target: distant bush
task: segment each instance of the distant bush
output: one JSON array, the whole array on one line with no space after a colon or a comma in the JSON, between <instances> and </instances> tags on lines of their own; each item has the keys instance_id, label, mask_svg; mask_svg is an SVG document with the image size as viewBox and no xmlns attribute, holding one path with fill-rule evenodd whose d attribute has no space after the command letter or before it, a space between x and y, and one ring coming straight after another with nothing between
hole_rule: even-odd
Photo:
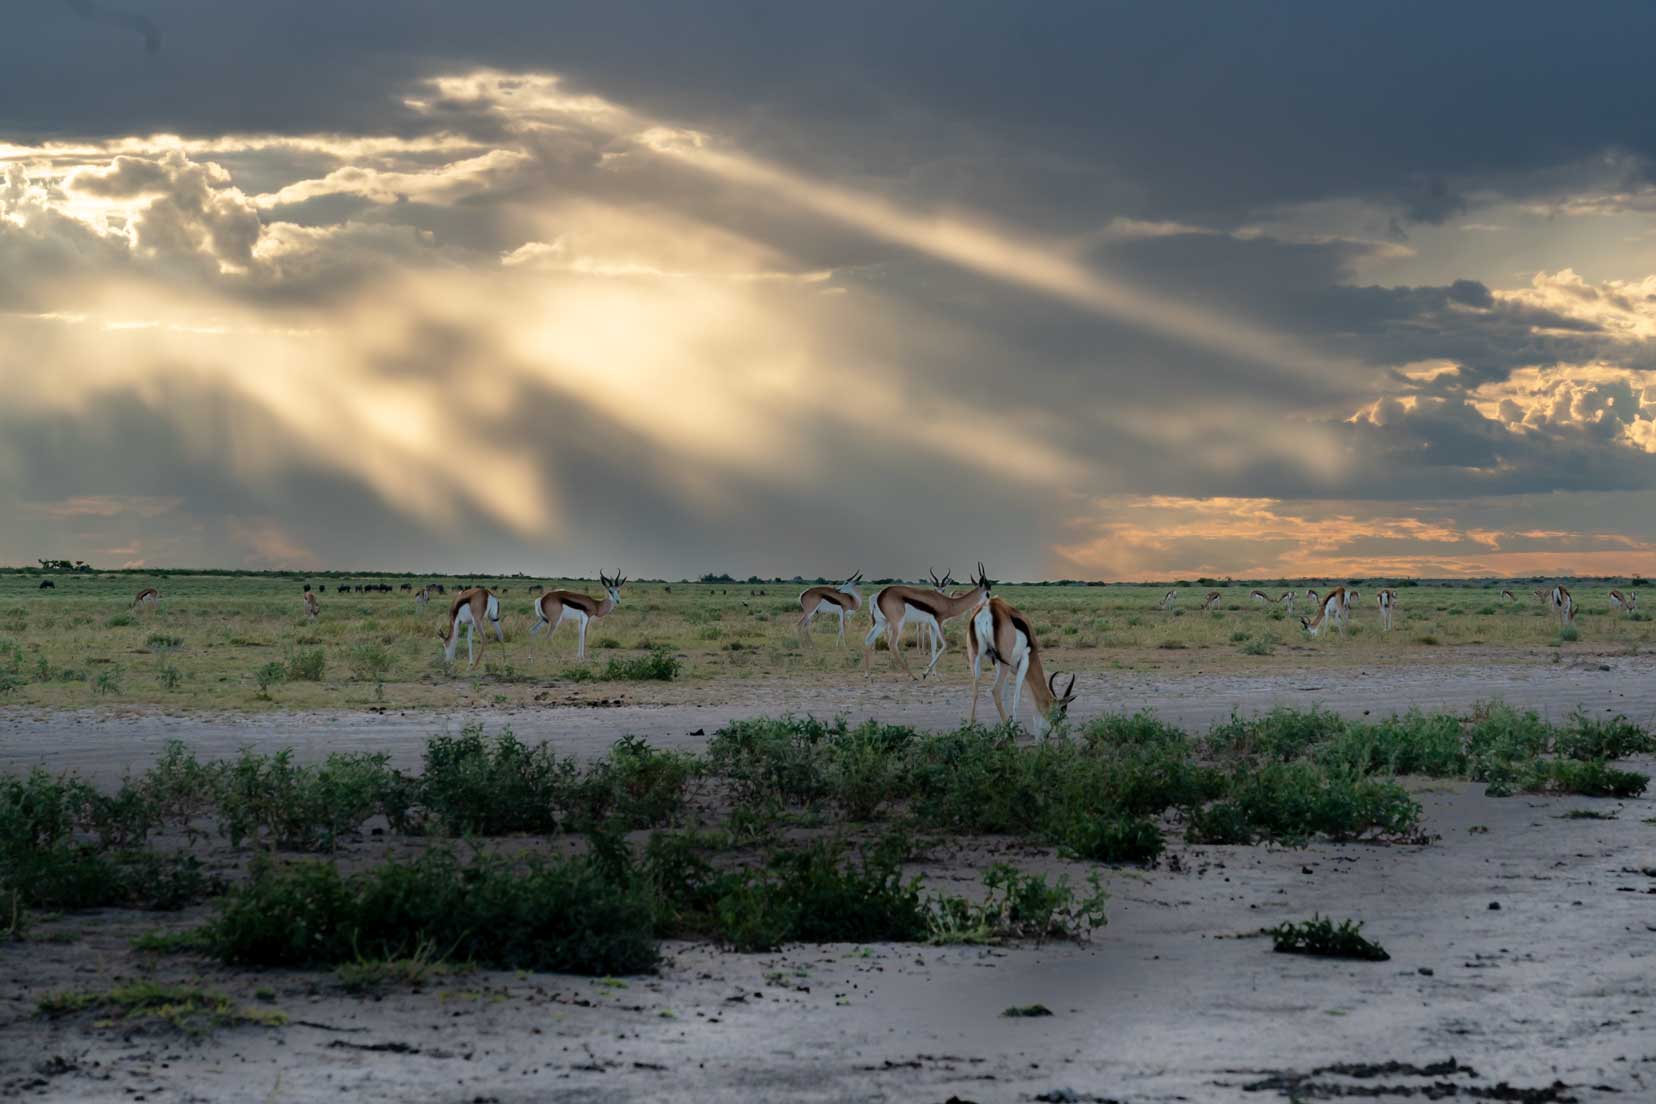
<instances>
[{"instance_id":1,"label":"distant bush","mask_svg":"<svg viewBox=\"0 0 1656 1104\"><path fill-rule=\"evenodd\" d=\"M296 650L290 653L286 662L286 675L290 680L318 682L322 680L325 668L325 654L322 648Z\"/></svg>"}]
</instances>

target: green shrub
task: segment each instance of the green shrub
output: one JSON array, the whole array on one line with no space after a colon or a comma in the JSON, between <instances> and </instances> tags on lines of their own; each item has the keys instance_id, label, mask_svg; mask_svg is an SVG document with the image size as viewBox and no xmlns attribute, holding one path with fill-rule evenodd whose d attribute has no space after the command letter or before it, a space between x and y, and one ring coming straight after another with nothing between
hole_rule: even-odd
<instances>
[{"instance_id":1,"label":"green shrub","mask_svg":"<svg viewBox=\"0 0 1656 1104\"><path fill-rule=\"evenodd\" d=\"M1656 752L1656 740L1622 715L1606 720L1595 720L1578 711L1571 717L1569 726L1560 732L1555 741L1555 750L1559 755L1578 760L1614 759Z\"/></svg>"},{"instance_id":2,"label":"green shrub","mask_svg":"<svg viewBox=\"0 0 1656 1104\"><path fill-rule=\"evenodd\" d=\"M786 941L821 942L910 942L924 939L929 929L928 912L920 893L920 879L904 880L896 848L878 848L855 863L847 860L842 843L820 842L800 849L776 853L763 871L744 870L725 876L716 908L719 939L738 951L768 951Z\"/></svg>"},{"instance_id":3,"label":"green shrub","mask_svg":"<svg viewBox=\"0 0 1656 1104\"><path fill-rule=\"evenodd\" d=\"M105 627L112 628L128 627L134 624L135 620L132 614L128 612L122 612L112 615L104 621Z\"/></svg>"},{"instance_id":4,"label":"green shrub","mask_svg":"<svg viewBox=\"0 0 1656 1104\"><path fill-rule=\"evenodd\" d=\"M443 957L506 969L528 969L603 976L650 971L658 961L652 904L644 881L616 882L589 859L525 859L517 866L486 857L464 866L450 852L437 848L408 863L390 862L347 877L327 863L259 864L250 881L231 890L206 935L214 953L228 964L295 966L409 958L440 947Z\"/></svg>"},{"instance_id":5,"label":"green shrub","mask_svg":"<svg viewBox=\"0 0 1656 1104\"><path fill-rule=\"evenodd\" d=\"M641 737L626 736L614 743L608 756L589 767L572 787L566 800L578 827L593 827L613 823L630 830L666 826L680 818L685 805L688 785L700 767L693 755L653 748Z\"/></svg>"},{"instance_id":6,"label":"green shrub","mask_svg":"<svg viewBox=\"0 0 1656 1104\"><path fill-rule=\"evenodd\" d=\"M95 693L102 695L116 694L121 692L121 678L122 672L119 665L111 665L103 669L92 681L92 687Z\"/></svg>"},{"instance_id":7,"label":"green shrub","mask_svg":"<svg viewBox=\"0 0 1656 1104\"><path fill-rule=\"evenodd\" d=\"M503 730L492 743L485 739L480 723L466 726L458 737L437 737L427 742L418 799L429 815L451 834L497 835L512 832L552 832L557 826L556 806L576 783L577 772L573 762L559 759L544 742L531 749L517 740L509 729Z\"/></svg>"},{"instance_id":8,"label":"green shrub","mask_svg":"<svg viewBox=\"0 0 1656 1104\"><path fill-rule=\"evenodd\" d=\"M1154 822L1141 817L1119 816L1078 818L1062 842L1066 850L1082 860L1110 863L1153 863L1164 850L1164 840L1160 829Z\"/></svg>"},{"instance_id":9,"label":"green shrub","mask_svg":"<svg viewBox=\"0 0 1656 1104\"><path fill-rule=\"evenodd\" d=\"M358 829L370 816L383 812L395 827L407 827L413 784L389 767L386 754L332 754L319 766L294 764L290 748L265 757L248 749L219 775L217 802L222 830L237 848L247 839L272 849L334 850L340 836Z\"/></svg>"},{"instance_id":10,"label":"green shrub","mask_svg":"<svg viewBox=\"0 0 1656 1104\"><path fill-rule=\"evenodd\" d=\"M382 645L374 641L363 641L352 646L348 654L348 665L355 680L365 682L382 682L393 666L393 658L390 652Z\"/></svg>"},{"instance_id":11,"label":"green shrub","mask_svg":"<svg viewBox=\"0 0 1656 1104\"><path fill-rule=\"evenodd\" d=\"M182 636L162 633L151 633L144 644L151 652L166 652L176 650L182 646L183 640Z\"/></svg>"},{"instance_id":12,"label":"green shrub","mask_svg":"<svg viewBox=\"0 0 1656 1104\"><path fill-rule=\"evenodd\" d=\"M322 680L325 668L325 651L321 648L295 650L289 655L286 662L286 676L289 680L318 682Z\"/></svg>"},{"instance_id":13,"label":"green shrub","mask_svg":"<svg viewBox=\"0 0 1656 1104\"><path fill-rule=\"evenodd\" d=\"M733 800L742 805L808 804L828 793L827 768L817 749L833 735L847 731L843 717L830 725L809 717L785 716L779 719L767 718L734 721L714 733L705 755L709 771L730 784Z\"/></svg>"},{"instance_id":14,"label":"green shrub","mask_svg":"<svg viewBox=\"0 0 1656 1104\"><path fill-rule=\"evenodd\" d=\"M681 671L681 661L669 651L657 650L638 656L609 659L601 678L611 681L673 681Z\"/></svg>"},{"instance_id":15,"label":"green shrub","mask_svg":"<svg viewBox=\"0 0 1656 1104\"><path fill-rule=\"evenodd\" d=\"M288 674L287 666L279 661L269 661L255 671L254 677L259 687L261 695L267 696L271 686L280 684L286 681Z\"/></svg>"},{"instance_id":16,"label":"green shrub","mask_svg":"<svg viewBox=\"0 0 1656 1104\"><path fill-rule=\"evenodd\" d=\"M157 665L157 680L165 690L176 690L181 684L183 680L183 675L181 671L176 665L164 662Z\"/></svg>"},{"instance_id":17,"label":"green shrub","mask_svg":"<svg viewBox=\"0 0 1656 1104\"><path fill-rule=\"evenodd\" d=\"M1065 875L1049 886L1044 876L1024 874L1007 865L998 863L985 873L986 898L978 904L959 897L938 897L930 900L930 941L936 943L988 943L1010 938L1083 938L1092 930L1106 923L1104 907L1107 897L1095 873L1089 877L1090 894L1079 899Z\"/></svg>"},{"instance_id":18,"label":"green shrub","mask_svg":"<svg viewBox=\"0 0 1656 1104\"><path fill-rule=\"evenodd\" d=\"M1273 937L1274 952L1386 962L1391 957L1381 946L1360 935L1362 924L1347 920L1337 925L1327 918L1315 916L1312 920L1297 924L1285 923L1266 932Z\"/></svg>"}]
</instances>

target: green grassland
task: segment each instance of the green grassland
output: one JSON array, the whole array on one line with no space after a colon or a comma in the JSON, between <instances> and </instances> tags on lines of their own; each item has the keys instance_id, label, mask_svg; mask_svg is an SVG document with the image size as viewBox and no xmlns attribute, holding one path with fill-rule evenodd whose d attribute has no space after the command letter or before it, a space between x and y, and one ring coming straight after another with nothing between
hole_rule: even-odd
<instances>
[{"instance_id":1,"label":"green grassland","mask_svg":"<svg viewBox=\"0 0 1656 1104\"><path fill-rule=\"evenodd\" d=\"M485 583L501 594L507 645L488 645L475 668L445 664L436 634L448 602L440 596L418 611L409 592L337 594L338 579L311 578L327 585L318 621L305 618L301 576L185 574L54 574L55 589L41 590L39 574L0 572L0 704L69 708L134 704L240 710L444 706L465 703L525 704L562 685L584 693L623 681L630 699L670 701L735 680L793 679L826 683L859 680L866 611L847 626L847 649L836 648L832 624L819 617L811 647L801 647L796 630L800 584L630 582L619 610L589 628L587 659L575 660L573 626L526 653L533 583L599 593L592 581L425 577L412 582ZM1572 641L1524 582L1510 585L1518 600L1501 598L1502 583L1400 586L1393 632L1381 632L1372 583L1364 583L1346 635L1309 638L1293 615L1248 600L1249 585L1223 586L1215 611L1199 610L1206 585L1181 586L1174 610L1158 609L1165 586L1006 585L995 591L1032 616L1051 670L1246 670L1292 665L1531 660L1538 654L1627 654L1648 645L1656 631L1646 613L1614 614L1607 607L1608 583L1571 585L1579 610ZM943 677L962 678L963 628L952 622ZM159 608L133 610L132 596L151 583L163 591ZM877 680L896 677L890 658L880 654L873 667ZM408 578L362 575L351 581L401 586Z\"/></svg>"}]
</instances>

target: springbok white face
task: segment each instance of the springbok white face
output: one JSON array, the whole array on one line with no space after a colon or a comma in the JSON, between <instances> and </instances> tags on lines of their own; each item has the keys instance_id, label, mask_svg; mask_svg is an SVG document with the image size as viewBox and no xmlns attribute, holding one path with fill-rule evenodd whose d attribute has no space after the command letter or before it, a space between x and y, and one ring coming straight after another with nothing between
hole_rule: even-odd
<instances>
[{"instance_id":1,"label":"springbok white face","mask_svg":"<svg viewBox=\"0 0 1656 1104\"><path fill-rule=\"evenodd\" d=\"M840 592L851 595L857 598L860 606L861 601L860 588L863 573L859 571L848 578L836 588Z\"/></svg>"},{"instance_id":2,"label":"springbok white face","mask_svg":"<svg viewBox=\"0 0 1656 1104\"><path fill-rule=\"evenodd\" d=\"M613 605L619 605L621 587L625 585L626 579L618 574L613 578L606 577L604 573L600 572L600 581Z\"/></svg>"}]
</instances>

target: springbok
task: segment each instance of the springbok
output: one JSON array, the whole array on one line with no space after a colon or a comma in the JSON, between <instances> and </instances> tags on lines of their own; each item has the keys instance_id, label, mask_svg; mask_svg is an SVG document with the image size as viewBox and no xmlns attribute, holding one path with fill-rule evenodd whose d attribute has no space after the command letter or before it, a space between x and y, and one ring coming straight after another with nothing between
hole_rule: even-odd
<instances>
[{"instance_id":1,"label":"springbok","mask_svg":"<svg viewBox=\"0 0 1656 1104\"><path fill-rule=\"evenodd\" d=\"M1532 592L1537 600L1537 601L1544 605L1550 605L1552 598L1552 590L1548 588L1533 588Z\"/></svg>"},{"instance_id":2,"label":"springbok","mask_svg":"<svg viewBox=\"0 0 1656 1104\"><path fill-rule=\"evenodd\" d=\"M1553 587L1549 595L1549 604L1554 614L1559 617L1561 629L1566 626L1572 625L1576 608L1569 590L1562 583Z\"/></svg>"},{"instance_id":3,"label":"springbok","mask_svg":"<svg viewBox=\"0 0 1656 1104\"><path fill-rule=\"evenodd\" d=\"M1210 590L1204 597L1202 608L1205 611L1212 611L1222 597L1221 592L1217 590Z\"/></svg>"},{"instance_id":4,"label":"springbok","mask_svg":"<svg viewBox=\"0 0 1656 1104\"><path fill-rule=\"evenodd\" d=\"M316 620L319 616L319 601L315 593L307 587L304 592L304 602L306 615L309 619Z\"/></svg>"},{"instance_id":5,"label":"springbok","mask_svg":"<svg viewBox=\"0 0 1656 1104\"><path fill-rule=\"evenodd\" d=\"M903 585L887 586L877 594L871 607L873 624L864 641L864 677L871 677L870 658L877 641L883 633L895 661L911 679L915 677L901 646L904 625L910 617L931 623L935 633L931 641L932 653L923 678L934 672L946 648L943 626L950 619L974 611L989 598L993 583L987 577L980 561L971 588L954 596L919 587Z\"/></svg>"},{"instance_id":6,"label":"springbok","mask_svg":"<svg viewBox=\"0 0 1656 1104\"><path fill-rule=\"evenodd\" d=\"M1345 617L1348 608L1345 587L1334 587L1322 598L1314 616L1310 618L1301 617L1302 627L1313 636L1318 636L1321 630L1332 624L1343 633Z\"/></svg>"},{"instance_id":7,"label":"springbok","mask_svg":"<svg viewBox=\"0 0 1656 1104\"><path fill-rule=\"evenodd\" d=\"M474 640L477 629L484 629L482 644L486 647L488 626L492 626L498 641L504 644L504 636L501 624L498 598L486 588L474 587L460 590L452 600L446 624L438 629L438 636L444 643L445 658L450 662L454 662L461 626L466 628L469 668L475 665Z\"/></svg>"},{"instance_id":8,"label":"springbok","mask_svg":"<svg viewBox=\"0 0 1656 1104\"><path fill-rule=\"evenodd\" d=\"M1637 601L1637 593L1626 593L1614 589L1609 592L1609 605L1612 610L1631 613L1636 611Z\"/></svg>"},{"instance_id":9,"label":"springbok","mask_svg":"<svg viewBox=\"0 0 1656 1104\"><path fill-rule=\"evenodd\" d=\"M952 571L946 571L940 579L934 569L928 567L928 573L931 583L932 589L938 593L948 595L948 588L955 585L952 576ZM924 646L929 647L932 640L932 626L928 623L916 620L916 651Z\"/></svg>"},{"instance_id":10,"label":"springbok","mask_svg":"<svg viewBox=\"0 0 1656 1104\"><path fill-rule=\"evenodd\" d=\"M1395 589L1383 588L1377 592L1377 598L1382 626L1384 631L1390 631L1392 627L1392 614L1396 599Z\"/></svg>"},{"instance_id":11,"label":"springbok","mask_svg":"<svg viewBox=\"0 0 1656 1104\"><path fill-rule=\"evenodd\" d=\"M810 645L810 627L817 614L838 614L838 644L843 647L845 643L844 633L847 616L855 614L862 604L862 597L859 590L862 574L861 570L836 586L813 586L802 593L799 600L802 613L798 623L798 630L802 643Z\"/></svg>"},{"instance_id":12,"label":"springbok","mask_svg":"<svg viewBox=\"0 0 1656 1104\"><path fill-rule=\"evenodd\" d=\"M586 632L590 621L608 616L620 603L619 593L627 580L618 574L613 579L600 572L599 577L606 596L601 600L571 591L558 590L544 593L533 604L536 621L530 630L529 655L532 661L533 637L544 629L549 639L564 620L572 620L577 624L578 636L577 658L584 658Z\"/></svg>"},{"instance_id":13,"label":"springbok","mask_svg":"<svg viewBox=\"0 0 1656 1104\"><path fill-rule=\"evenodd\" d=\"M1043 671L1039 646L1032 626L1024 614L1003 599L993 597L980 606L969 620L967 628L968 656L972 672L972 694L969 723L974 723L979 691L980 663L985 657L994 665L995 675L990 692L1002 723L1007 723L1009 716L1002 699L1002 687L1009 674L1012 678L1013 698L1010 720L1016 722L1024 686L1028 686L1035 709L1034 736L1043 738L1056 720L1062 719L1074 697L1074 674L1061 692L1056 685L1057 672L1048 678Z\"/></svg>"},{"instance_id":14,"label":"springbok","mask_svg":"<svg viewBox=\"0 0 1656 1104\"><path fill-rule=\"evenodd\" d=\"M1307 600L1312 603L1320 603L1319 592L1313 588L1307 588L1304 593Z\"/></svg>"},{"instance_id":15,"label":"springbok","mask_svg":"<svg viewBox=\"0 0 1656 1104\"><path fill-rule=\"evenodd\" d=\"M1501 592L1501 597L1507 601L1514 602L1517 600L1513 592L1509 589L1503 589Z\"/></svg>"},{"instance_id":16,"label":"springbok","mask_svg":"<svg viewBox=\"0 0 1656 1104\"><path fill-rule=\"evenodd\" d=\"M161 594L156 587L147 587L138 592L133 602L133 609L142 606L148 606L153 607L157 605Z\"/></svg>"},{"instance_id":17,"label":"springbok","mask_svg":"<svg viewBox=\"0 0 1656 1104\"><path fill-rule=\"evenodd\" d=\"M1257 589L1252 589L1249 595L1250 599L1257 604L1262 605L1272 604L1274 600L1267 594L1261 590Z\"/></svg>"},{"instance_id":18,"label":"springbok","mask_svg":"<svg viewBox=\"0 0 1656 1104\"><path fill-rule=\"evenodd\" d=\"M1296 598L1296 592L1291 589L1284 592L1278 600L1285 608L1286 612L1291 616Z\"/></svg>"},{"instance_id":19,"label":"springbok","mask_svg":"<svg viewBox=\"0 0 1656 1104\"><path fill-rule=\"evenodd\" d=\"M418 612L424 609L433 591L433 587L427 586L421 588L414 593L414 601Z\"/></svg>"},{"instance_id":20,"label":"springbok","mask_svg":"<svg viewBox=\"0 0 1656 1104\"><path fill-rule=\"evenodd\" d=\"M1177 599L1177 589L1170 589L1166 593L1157 608L1161 610L1169 610L1173 608Z\"/></svg>"}]
</instances>

